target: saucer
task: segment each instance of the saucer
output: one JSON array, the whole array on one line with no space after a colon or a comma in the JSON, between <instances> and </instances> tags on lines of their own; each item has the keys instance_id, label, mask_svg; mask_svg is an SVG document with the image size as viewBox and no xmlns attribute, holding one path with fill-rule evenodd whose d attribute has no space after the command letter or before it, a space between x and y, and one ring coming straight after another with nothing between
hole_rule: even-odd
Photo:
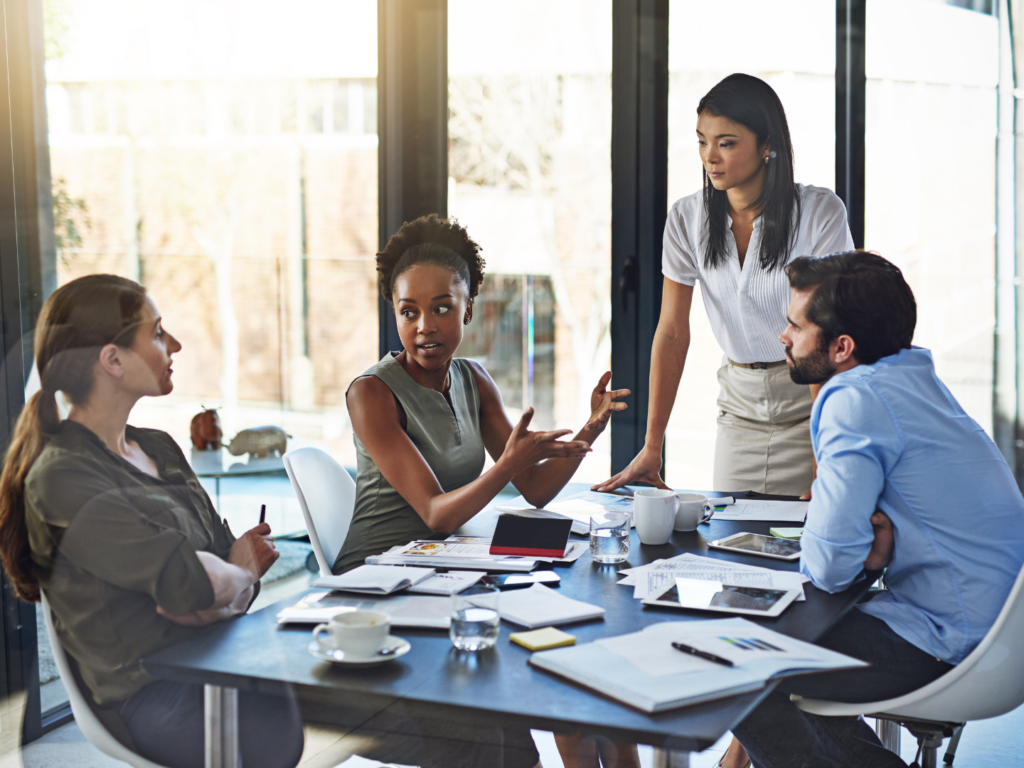
<instances>
[{"instance_id":1,"label":"saucer","mask_svg":"<svg viewBox=\"0 0 1024 768\"><path fill-rule=\"evenodd\" d=\"M382 649L394 649L394 654L383 656L376 653L371 656L356 657L341 650L332 650L324 649L317 640L311 642L308 648L310 654L319 659L346 666L372 666L384 663L398 658L408 653L411 648L411 644L403 638L390 634Z\"/></svg>"}]
</instances>

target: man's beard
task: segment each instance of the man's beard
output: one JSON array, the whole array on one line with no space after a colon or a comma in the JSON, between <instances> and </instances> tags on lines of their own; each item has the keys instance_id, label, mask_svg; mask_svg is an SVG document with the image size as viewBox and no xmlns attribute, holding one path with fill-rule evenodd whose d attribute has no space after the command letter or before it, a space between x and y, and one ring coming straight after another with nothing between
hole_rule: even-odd
<instances>
[{"instance_id":1,"label":"man's beard","mask_svg":"<svg viewBox=\"0 0 1024 768\"><path fill-rule=\"evenodd\" d=\"M795 358L792 354L792 347L786 347L786 354L790 364L790 375L793 382L801 385L820 384L825 382L835 374L836 368L829 360L829 344L823 340L819 333L819 341L815 350L810 354L800 358Z\"/></svg>"}]
</instances>

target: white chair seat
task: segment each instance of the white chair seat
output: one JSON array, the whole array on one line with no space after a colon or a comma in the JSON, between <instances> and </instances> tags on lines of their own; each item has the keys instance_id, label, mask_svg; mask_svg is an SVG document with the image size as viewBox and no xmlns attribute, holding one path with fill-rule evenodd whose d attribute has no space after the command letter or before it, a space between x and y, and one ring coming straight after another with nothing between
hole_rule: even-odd
<instances>
[{"instance_id":1,"label":"white chair seat","mask_svg":"<svg viewBox=\"0 0 1024 768\"><path fill-rule=\"evenodd\" d=\"M993 625L977 647L957 666L931 683L906 695L886 700L857 704L793 697L794 702L801 710L824 716L874 716L896 721L907 720L921 720L942 723L958 723L995 717L1013 710L1024 702L1024 652L1019 639L1024 636L1024 598L1022 592L1024 573L1022 569Z\"/></svg>"},{"instance_id":2,"label":"white chair seat","mask_svg":"<svg viewBox=\"0 0 1024 768\"><path fill-rule=\"evenodd\" d=\"M67 694L74 718L81 732L92 745L108 756L126 763L136 768L165 768L138 755L126 747L112 735L98 718L85 697L90 695L80 688L54 628L50 609L44 594L42 598L43 613L56 667Z\"/></svg>"}]
</instances>

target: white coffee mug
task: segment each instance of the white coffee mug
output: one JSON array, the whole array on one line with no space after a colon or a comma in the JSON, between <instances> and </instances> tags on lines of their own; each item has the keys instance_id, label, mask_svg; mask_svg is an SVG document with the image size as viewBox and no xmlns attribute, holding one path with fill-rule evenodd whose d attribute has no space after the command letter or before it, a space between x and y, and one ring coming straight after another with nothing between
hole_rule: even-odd
<instances>
[{"instance_id":1,"label":"white coffee mug","mask_svg":"<svg viewBox=\"0 0 1024 768\"><path fill-rule=\"evenodd\" d=\"M316 626L313 631L313 638L324 648L330 650L342 650L345 654L360 658L370 657L385 646L389 633L391 617L387 613L371 610L357 610L336 615L327 623Z\"/></svg>"},{"instance_id":2,"label":"white coffee mug","mask_svg":"<svg viewBox=\"0 0 1024 768\"><path fill-rule=\"evenodd\" d=\"M679 531L694 531L707 514L713 510L705 495L694 493L675 493L677 504L673 529Z\"/></svg>"},{"instance_id":3,"label":"white coffee mug","mask_svg":"<svg viewBox=\"0 0 1024 768\"><path fill-rule=\"evenodd\" d=\"M661 545L667 543L671 536L677 513L677 503L674 492L668 490L647 488L635 491L633 505L634 515L637 533L641 543L648 545Z\"/></svg>"}]
</instances>

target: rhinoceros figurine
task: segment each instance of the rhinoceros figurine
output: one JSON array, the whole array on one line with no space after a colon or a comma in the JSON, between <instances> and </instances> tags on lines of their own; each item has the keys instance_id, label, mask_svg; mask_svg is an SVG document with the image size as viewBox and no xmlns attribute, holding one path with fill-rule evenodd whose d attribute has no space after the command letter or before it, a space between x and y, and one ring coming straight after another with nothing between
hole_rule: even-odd
<instances>
[{"instance_id":1,"label":"rhinoceros figurine","mask_svg":"<svg viewBox=\"0 0 1024 768\"><path fill-rule=\"evenodd\" d=\"M288 435L280 427L272 426L262 426L239 431L227 447L230 454L237 456L248 453L257 458L264 458L270 455L275 451L282 455L286 452Z\"/></svg>"}]
</instances>

